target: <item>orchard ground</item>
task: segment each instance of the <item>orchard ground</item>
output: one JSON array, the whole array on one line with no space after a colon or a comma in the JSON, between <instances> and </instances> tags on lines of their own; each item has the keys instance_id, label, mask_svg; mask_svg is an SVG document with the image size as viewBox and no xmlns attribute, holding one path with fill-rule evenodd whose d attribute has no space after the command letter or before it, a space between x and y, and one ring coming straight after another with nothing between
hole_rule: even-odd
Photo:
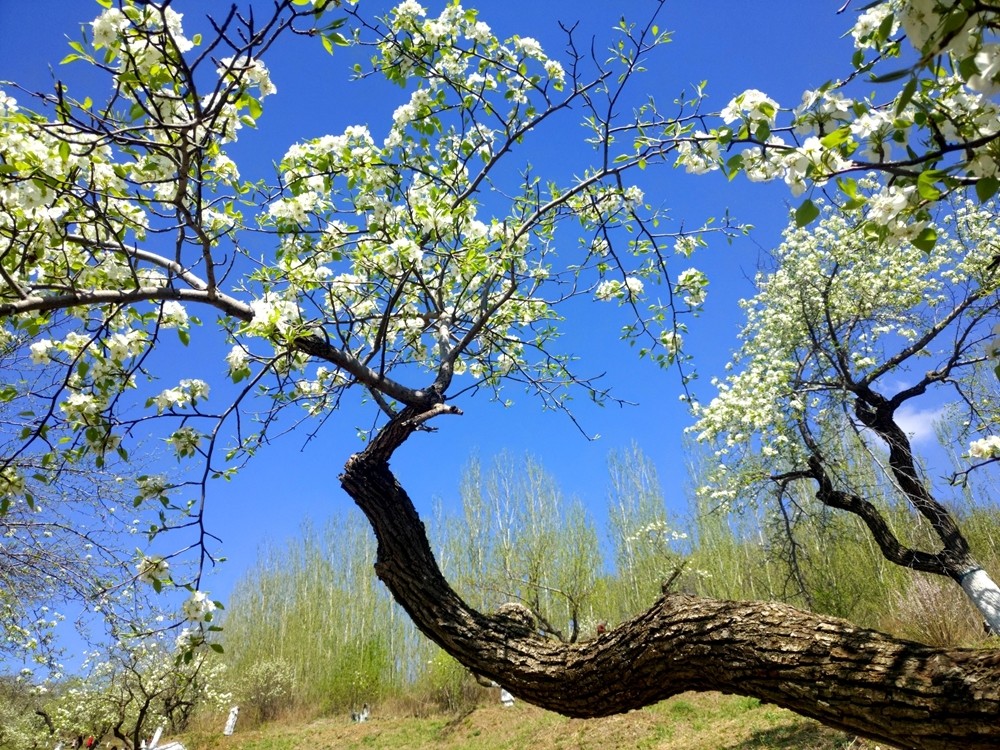
<instances>
[{"instance_id":1,"label":"orchard ground","mask_svg":"<svg viewBox=\"0 0 1000 750\"><path fill-rule=\"evenodd\" d=\"M184 738L188 747L206 750L263 750L385 748L456 750L463 747L479 750L555 750L563 747L584 750L794 750L874 750L883 746L826 728L814 721L749 697L686 693L646 709L600 719L569 719L518 701L509 709L500 705L493 690L488 700L481 701L474 709L455 715L420 715L420 708L400 702L376 708L369 722L353 724L347 716L311 720L290 718L257 728L237 731L232 737L223 737L218 728L191 733Z\"/></svg>"}]
</instances>

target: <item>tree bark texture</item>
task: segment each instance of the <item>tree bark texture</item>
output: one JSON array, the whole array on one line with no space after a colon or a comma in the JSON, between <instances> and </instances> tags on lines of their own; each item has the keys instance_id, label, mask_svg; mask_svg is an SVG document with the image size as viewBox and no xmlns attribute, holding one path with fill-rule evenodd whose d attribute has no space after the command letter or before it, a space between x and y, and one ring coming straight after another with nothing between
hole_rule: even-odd
<instances>
[{"instance_id":1,"label":"tree bark texture","mask_svg":"<svg viewBox=\"0 0 1000 750\"><path fill-rule=\"evenodd\" d=\"M780 603L723 601L666 593L647 611L590 641L569 645L542 638L522 611L483 614L466 605L446 581L435 560L422 522L409 498L389 469L388 457L417 426L397 416L365 451L350 458L340 481L369 519L378 539L377 573L422 632L474 673L493 680L523 700L567 716L585 718L617 714L649 705L684 691L719 691L756 697L846 731L905 748L1000 748L1000 652L968 649L936 649L854 626L845 620L811 614Z\"/></svg>"}]
</instances>

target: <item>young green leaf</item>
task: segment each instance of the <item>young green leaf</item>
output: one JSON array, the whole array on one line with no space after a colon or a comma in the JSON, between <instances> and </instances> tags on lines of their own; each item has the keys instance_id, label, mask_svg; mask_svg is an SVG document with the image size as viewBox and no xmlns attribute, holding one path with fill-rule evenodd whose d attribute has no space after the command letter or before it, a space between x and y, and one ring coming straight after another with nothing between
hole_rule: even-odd
<instances>
[{"instance_id":1,"label":"young green leaf","mask_svg":"<svg viewBox=\"0 0 1000 750\"><path fill-rule=\"evenodd\" d=\"M796 226L803 227L813 222L819 216L820 210L811 199L807 199L795 210L795 218Z\"/></svg>"}]
</instances>

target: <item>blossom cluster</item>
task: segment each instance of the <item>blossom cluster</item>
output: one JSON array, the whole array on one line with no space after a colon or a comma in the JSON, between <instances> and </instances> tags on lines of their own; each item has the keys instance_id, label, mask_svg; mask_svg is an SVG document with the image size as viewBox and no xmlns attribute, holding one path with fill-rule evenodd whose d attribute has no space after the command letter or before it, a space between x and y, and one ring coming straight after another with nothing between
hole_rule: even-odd
<instances>
[{"instance_id":1,"label":"blossom cluster","mask_svg":"<svg viewBox=\"0 0 1000 750\"><path fill-rule=\"evenodd\" d=\"M211 621L213 612L217 609L217 603L210 599L206 593L200 590L192 592L190 596L182 605L182 610L186 619L191 622L206 622Z\"/></svg>"},{"instance_id":2,"label":"blossom cluster","mask_svg":"<svg viewBox=\"0 0 1000 750\"><path fill-rule=\"evenodd\" d=\"M641 297L644 291L644 282L636 276L626 276L624 280L612 279L605 279L599 283L594 294L596 300L603 301L617 300L621 302L632 301Z\"/></svg>"},{"instance_id":3,"label":"blossom cluster","mask_svg":"<svg viewBox=\"0 0 1000 750\"><path fill-rule=\"evenodd\" d=\"M900 32L919 53L919 61L909 69L908 83L885 102L875 98L879 93L851 98L849 82L824 84L820 89L805 91L798 106L786 110L760 90L750 89L734 97L720 112L721 127L687 132L677 147L677 165L697 174L718 170L741 172L754 181L784 180L794 196L835 180L848 206L867 207L866 220L884 240L897 244L915 240L927 247L935 241L927 226L927 206L949 193L957 184L945 177L945 154L962 152L960 163L946 167L948 174L968 176L982 201L994 194L1000 184L1000 108L993 98L1000 89L1000 47L989 31L998 21L997 9L957 5L949 0L883 0L863 8L850 31L856 48L855 64L860 72L884 60L900 57ZM874 167L884 168L895 176L878 190L862 196L844 175ZM809 222L817 215L810 201L798 220ZM891 170L897 161L910 165L906 170ZM751 143L737 152L738 144Z\"/></svg>"},{"instance_id":4,"label":"blossom cluster","mask_svg":"<svg viewBox=\"0 0 1000 750\"><path fill-rule=\"evenodd\" d=\"M994 435L972 441L969 445L968 452L972 458L981 459L995 458L1000 457L1000 436Z\"/></svg>"},{"instance_id":5,"label":"blossom cluster","mask_svg":"<svg viewBox=\"0 0 1000 750\"><path fill-rule=\"evenodd\" d=\"M501 43L475 12L453 3L433 19L420 4L411 0L397 5L388 16L390 33L377 44L376 69L395 82L419 76L421 82L395 111L388 134L380 144L365 125L289 147L280 165L285 191L269 204L267 221L281 232L282 249L276 266L265 272L269 289L251 303L254 316L240 331L281 342L308 328L308 320L338 321L347 334L346 349L360 354L373 344L387 348L392 365L415 363L434 371L447 359L454 374L490 379L525 365L522 358L527 346L537 345L535 325L554 316L549 304L535 292L549 277L544 261L526 259L544 244L516 219L482 219L470 189L478 167L494 158L496 141L532 121L565 82L565 72L532 37L516 37ZM332 378L308 376L297 362L297 396L311 411L321 407L330 391L348 383L341 372ZM641 189L610 190L608 202L623 211L644 201ZM232 377L245 377L249 354L236 348L226 360ZM490 325L454 354L451 349L474 327L485 309L491 310ZM504 127L491 129L477 113L483 109L496 112ZM633 278L624 288L641 295L641 280Z\"/></svg>"},{"instance_id":6,"label":"blossom cluster","mask_svg":"<svg viewBox=\"0 0 1000 750\"><path fill-rule=\"evenodd\" d=\"M200 400L208 399L210 387L205 381L198 379L182 379L177 386L165 390L151 399L152 404L156 406L157 413L161 414L165 411L185 408L196 404Z\"/></svg>"},{"instance_id":7,"label":"blossom cluster","mask_svg":"<svg viewBox=\"0 0 1000 750\"><path fill-rule=\"evenodd\" d=\"M136 579L140 582L150 584L161 581L167 578L169 570L169 564L163 557L148 557L144 556L136 566L137 572Z\"/></svg>"},{"instance_id":8,"label":"blossom cluster","mask_svg":"<svg viewBox=\"0 0 1000 750\"><path fill-rule=\"evenodd\" d=\"M725 502L768 475L801 465L807 448L802 439L802 424L816 430L852 407L849 385L880 377L888 371L886 362L913 356L948 357L947 340L938 321L954 305L975 305L988 310L991 298L980 299L976 286L993 259L1000 235L992 222L993 210L964 202L935 228L941 237L929 253L909 243L889 249L857 230L858 217L827 211L823 219L811 229L791 225L775 255L775 271L757 276L758 295L741 303L748 321L741 334L742 346L730 366L732 374L713 383L719 393L706 405L693 404L697 421L692 429L699 439L714 446L717 464L701 491ZM993 437L972 443L971 456L993 451ZM957 289L965 289L969 303L954 300Z\"/></svg>"}]
</instances>

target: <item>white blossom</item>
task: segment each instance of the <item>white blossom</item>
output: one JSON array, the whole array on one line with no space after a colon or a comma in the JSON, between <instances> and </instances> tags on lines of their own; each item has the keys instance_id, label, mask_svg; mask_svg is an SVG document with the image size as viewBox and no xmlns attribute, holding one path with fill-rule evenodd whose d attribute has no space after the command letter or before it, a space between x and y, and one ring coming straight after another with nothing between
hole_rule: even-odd
<instances>
[{"instance_id":1,"label":"white blossom","mask_svg":"<svg viewBox=\"0 0 1000 750\"><path fill-rule=\"evenodd\" d=\"M39 365L48 364L51 360L51 352L56 349L55 343L50 339L43 339L30 344L30 357L33 364Z\"/></svg>"},{"instance_id":2,"label":"white blossom","mask_svg":"<svg viewBox=\"0 0 1000 750\"><path fill-rule=\"evenodd\" d=\"M165 328L178 328L183 329L187 328L189 322L189 318L186 310L181 303L173 300L163 302L161 314L161 326Z\"/></svg>"},{"instance_id":3,"label":"white blossom","mask_svg":"<svg viewBox=\"0 0 1000 750\"><path fill-rule=\"evenodd\" d=\"M194 591L188 599L183 603L182 608L183 613L186 619L191 622L203 622L211 620L211 617L216 608L215 602L211 600L205 592L199 591Z\"/></svg>"},{"instance_id":4,"label":"white blossom","mask_svg":"<svg viewBox=\"0 0 1000 750\"><path fill-rule=\"evenodd\" d=\"M176 430L170 437L166 439L167 443L172 446L178 458L189 458L194 456L197 452L202 436L193 427L185 426Z\"/></svg>"},{"instance_id":5,"label":"white blossom","mask_svg":"<svg viewBox=\"0 0 1000 750\"><path fill-rule=\"evenodd\" d=\"M1000 436L995 435L991 435L984 438L978 439L971 442L968 449L969 455L973 458L984 459L1000 457Z\"/></svg>"},{"instance_id":6,"label":"white blossom","mask_svg":"<svg viewBox=\"0 0 1000 750\"><path fill-rule=\"evenodd\" d=\"M270 72L260 59L243 57L238 59L231 57L221 58L218 70L220 77L237 79L247 82L258 89L261 98L277 92L277 88L270 79Z\"/></svg>"},{"instance_id":7,"label":"white blossom","mask_svg":"<svg viewBox=\"0 0 1000 750\"><path fill-rule=\"evenodd\" d=\"M150 557L144 556L137 565L137 574L136 578L139 582L151 584L155 581L163 581L167 576L169 568L169 563L162 557Z\"/></svg>"},{"instance_id":8,"label":"white blossom","mask_svg":"<svg viewBox=\"0 0 1000 750\"><path fill-rule=\"evenodd\" d=\"M114 44L117 40L118 36L129 24L128 19L120 9L111 7L104 11L98 18L91 22L94 47L99 49Z\"/></svg>"},{"instance_id":9,"label":"white blossom","mask_svg":"<svg viewBox=\"0 0 1000 750\"><path fill-rule=\"evenodd\" d=\"M748 89L731 100L720 114L726 124L746 119L752 124L761 121L772 125L777 117L778 103L759 90L753 89Z\"/></svg>"},{"instance_id":10,"label":"white blossom","mask_svg":"<svg viewBox=\"0 0 1000 750\"><path fill-rule=\"evenodd\" d=\"M528 58L540 60L544 60L545 56L540 44L536 39L529 37L517 37L514 41L515 47L520 51L522 55Z\"/></svg>"},{"instance_id":11,"label":"white blossom","mask_svg":"<svg viewBox=\"0 0 1000 750\"><path fill-rule=\"evenodd\" d=\"M700 131L692 134L689 140L682 141L678 144L676 166L684 166L687 173L702 174L718 169L720 158L720 147L717 139L709 134Z\"/></svg>"}]
</instances>

